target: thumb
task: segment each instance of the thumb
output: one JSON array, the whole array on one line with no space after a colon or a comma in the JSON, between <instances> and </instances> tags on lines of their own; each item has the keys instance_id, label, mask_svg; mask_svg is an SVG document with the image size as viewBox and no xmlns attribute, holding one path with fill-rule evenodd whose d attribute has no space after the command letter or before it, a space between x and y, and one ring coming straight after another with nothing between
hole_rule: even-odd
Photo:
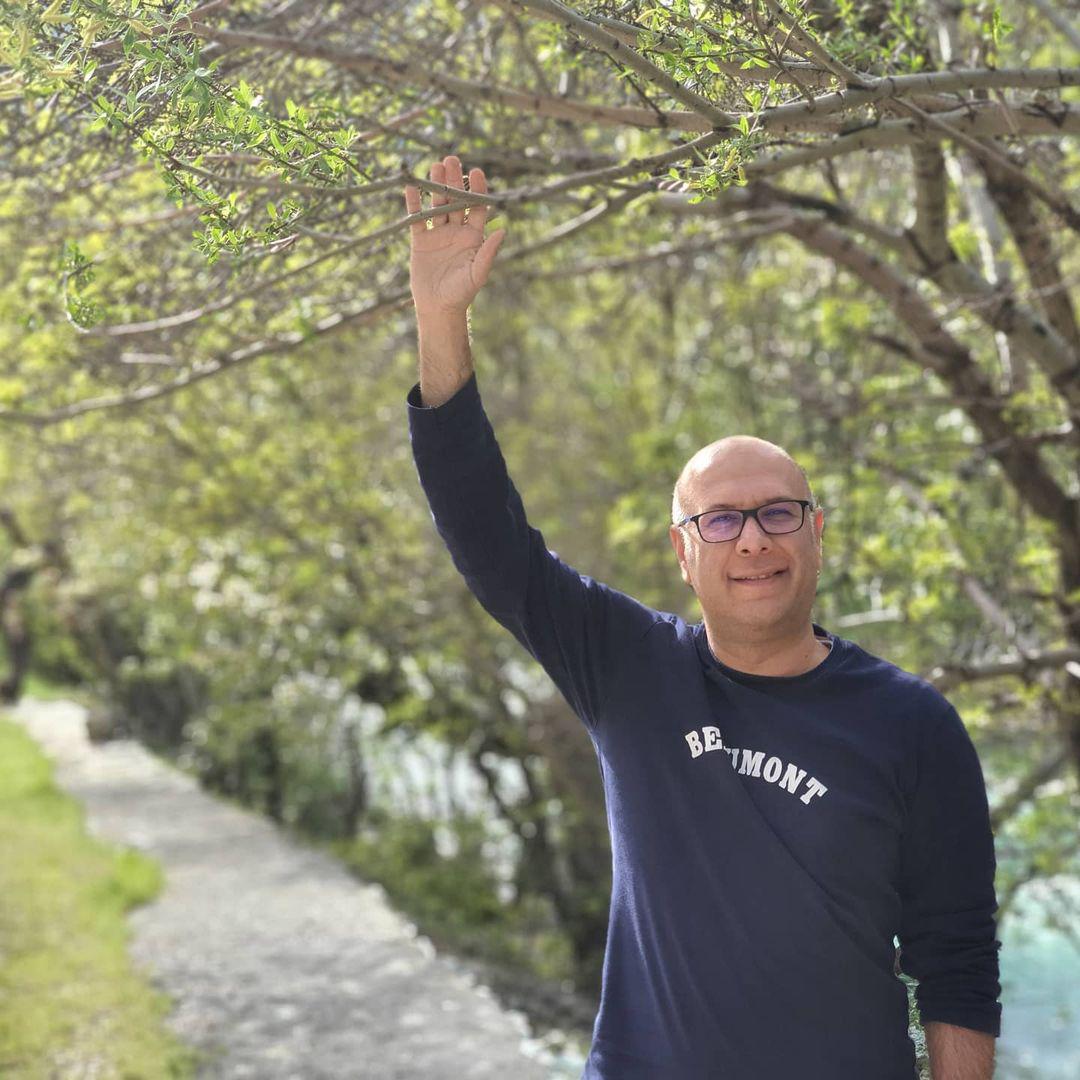
<instances>
[{"instance_id":1,"label":"thumb","mask_svg":"<svg viewBox=\"0 0 1080 1080\"><path fill-rule=\"evenodd\" d=\"M476 253L473 263L473 276L475 284L479 287L485 284L496 253L506 232L506 229L499 229L488 236Z\"/></svg>"}]
</instances>

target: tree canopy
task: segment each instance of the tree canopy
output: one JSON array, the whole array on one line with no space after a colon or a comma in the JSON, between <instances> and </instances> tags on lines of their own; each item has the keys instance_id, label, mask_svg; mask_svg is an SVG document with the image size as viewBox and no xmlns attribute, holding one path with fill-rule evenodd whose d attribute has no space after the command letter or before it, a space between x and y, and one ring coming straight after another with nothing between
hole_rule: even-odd
<instances>
[{"instance_id":1,"label":"tree canopy","mask_svg":"<svg viewBox=\"0 0 1080 1080\"><path fill-rule=\"evenodd\" d=\"M549 901L590 984L603 941L602 809L583 733L456 581L420 500L405 437L404 393L416 376L403 184L436 191L428 166L447 152L486 170L489 193L462 195L450 208L486 201L508 234L471 319L484 398L531 517L571 563L663 609L691 611L665 535L671 486L687 456L721 434L747 430L785 445L806 468L827 513L818 620L932 679L959 704L995 784L994 823L1008 860L1001 889L1006 905L1027 880L1075 866L1080 734L1080 328L1077 321L1080 30L1052 4L881 0L628 1L567 5L554 0L403 0L13 3L0 1L0 235L6 272L0 288L0 442L8 580L0 606L11 663L32 631L51 670L102 673L127 702L153 685L192 700L174 735L209 779L318 826L362 818L376 750L340 712L346 698L380 706L384 731L430 731L465 754L521 852L517 893ZM512 798L492 763L509 761L522 780Z\"/></svg>"}]
</instances>

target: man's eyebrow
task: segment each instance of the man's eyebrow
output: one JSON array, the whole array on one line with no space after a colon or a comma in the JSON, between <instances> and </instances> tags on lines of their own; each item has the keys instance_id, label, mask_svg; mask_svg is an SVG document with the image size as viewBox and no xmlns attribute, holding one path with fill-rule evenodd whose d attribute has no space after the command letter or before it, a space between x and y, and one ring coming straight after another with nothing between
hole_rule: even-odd
<instances>
[{"instance_id":1,"label":"man's eyebrow","mask_svg":"<svg viewBox=\"0 0 1080 1080\"><path fill-rule=\"evenodd\" d=\"M782 494L765 499L757 505L764 505L776 501L796 501L798 497ZM742 509L734 504L715 503L704 510L700 513L707 513L713 510Z\"/></svg>"}]
</instances>

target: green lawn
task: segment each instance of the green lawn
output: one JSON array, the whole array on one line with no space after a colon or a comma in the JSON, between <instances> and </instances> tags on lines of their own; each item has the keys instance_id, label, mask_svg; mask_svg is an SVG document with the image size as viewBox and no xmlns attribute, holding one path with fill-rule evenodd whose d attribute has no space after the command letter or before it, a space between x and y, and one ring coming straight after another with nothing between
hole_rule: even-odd
<instances>
[{"instance_id":1,"label":"green lawn","mask_svg":"<svg viewBox=\"0 0 1080 1080\"><path fill-rule=\"evenodd\" d=\"M9 1080L32 1080L91 1076L105 1080L146 1080L193 1077L197 1058L163 1025L170 1001L135 971L126 952L128 931L123 913L155 896L163 884L158 864L137 852L108 846L87 835L81 806L54 786L51 764L24 730L0 714L0 1075Z\"/></svg>"}]
</instances>

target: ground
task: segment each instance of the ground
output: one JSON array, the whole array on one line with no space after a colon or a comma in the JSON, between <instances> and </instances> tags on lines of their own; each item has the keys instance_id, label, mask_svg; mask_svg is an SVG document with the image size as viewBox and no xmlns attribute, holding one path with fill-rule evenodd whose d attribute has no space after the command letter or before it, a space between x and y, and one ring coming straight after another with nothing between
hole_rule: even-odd
<instances>
[{"instance_id":1,"label":"ground","mask_svg":"<svg viewBox=\"0 0 1080 1080\"><path fill-rule=\"evenodd\" d=\"M140 849L163 864L167 884L157 900L130 913L132 960L177 1002L169 1024L183 1040L208 1054L199 1077L271 1080L468 1080L512 1076L517 1080L538 1080L551 1074L521 1015L500 1009L492 996L448 957L438 956L405 918L390 908L380 887L360 882L330 857L282 834L268 821L200 789L196 782L128 739L92 745L86 737L85 710L70 702L26 699L8 715L23 724L56 763L56 783L85 806L89 831L103 839Z\"/></svg>"}]
</instances>

